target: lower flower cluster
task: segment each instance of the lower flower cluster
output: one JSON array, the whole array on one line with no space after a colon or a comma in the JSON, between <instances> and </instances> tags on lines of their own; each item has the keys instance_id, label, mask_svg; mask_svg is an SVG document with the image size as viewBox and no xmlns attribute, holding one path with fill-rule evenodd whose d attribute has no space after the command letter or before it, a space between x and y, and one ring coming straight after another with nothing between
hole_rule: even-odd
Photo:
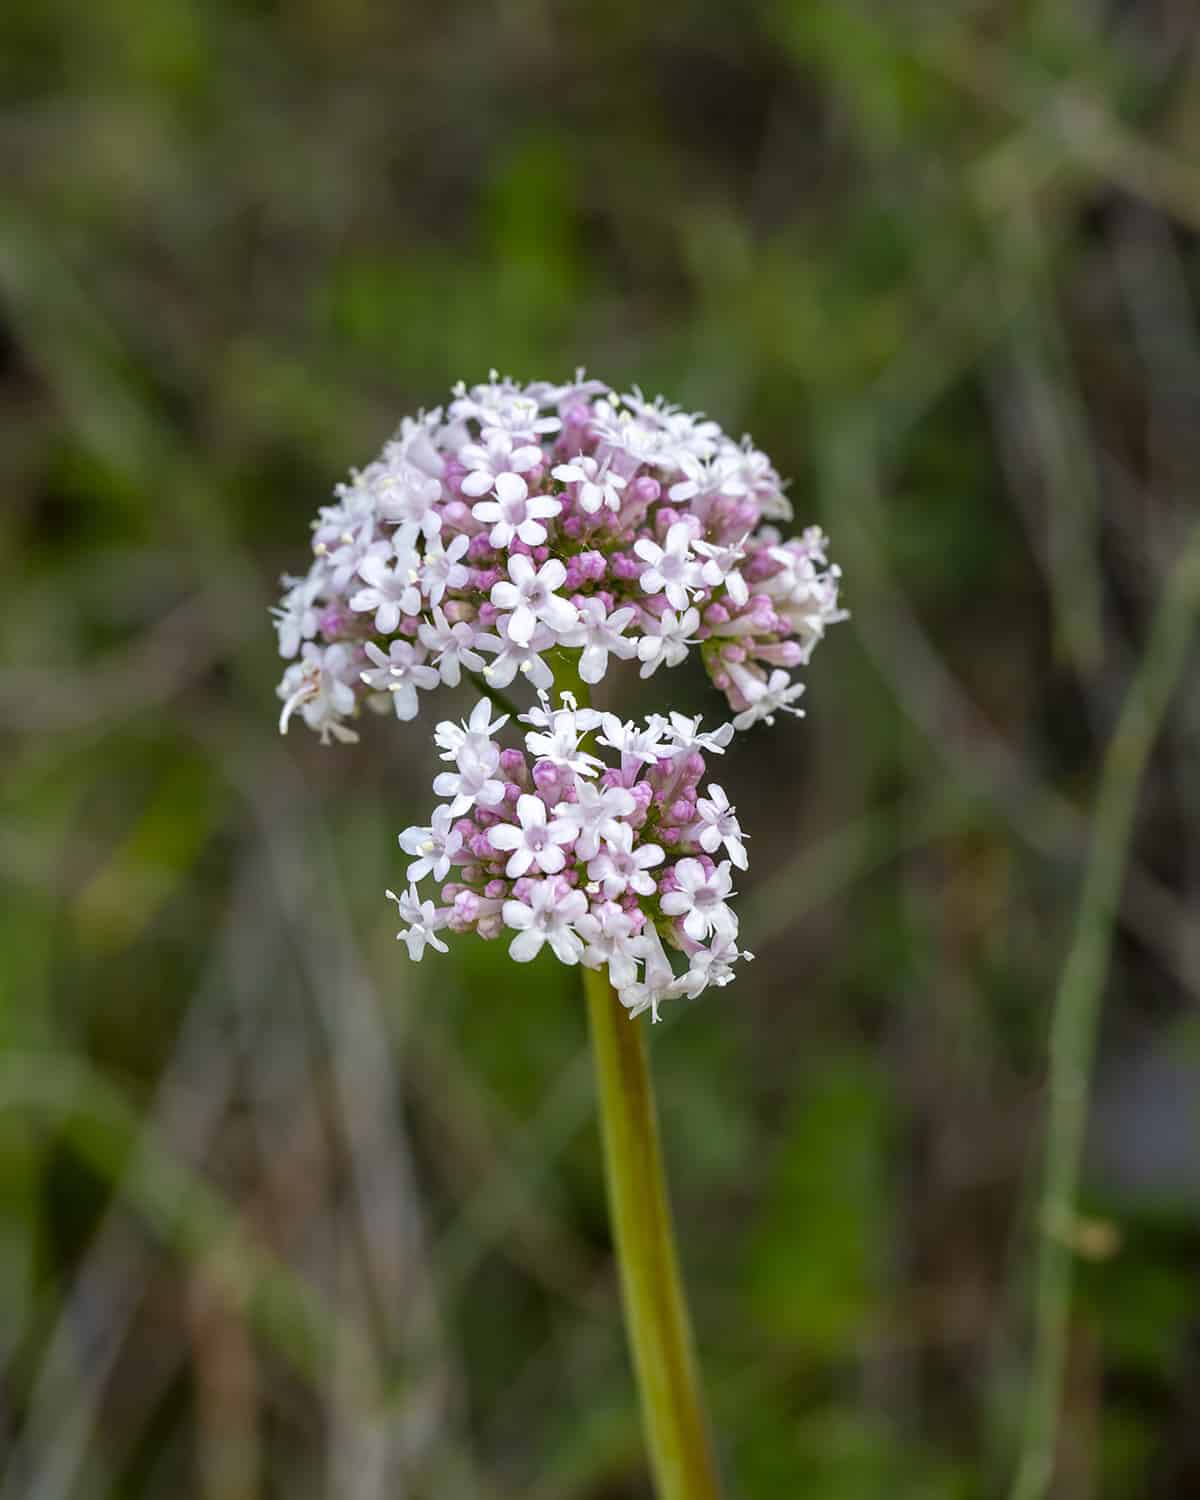
<instances>
[{"instance_id":1,"label":"lower flower cluster","mask_svg":"<svg viewBox=\"0 0 1200 1500\"><path fill-rule=\"evenodd\" d=\"M409 827L400 836L401 847L412 856L406 894L387 893L407 925L397 934L417 961L427 946L448 952L440 932L475 932L487 940L509 935L510 957L529 962L547 945L562 963L608 968L613 987L632 1017L649 1009L656 1020L661 1002L730 982L736 960L753 956L738 949L738 920L730 906L733 868L746 868L744 834L721 786L702 786L706 752L722 754L733 726L702 733L699 718L652 716L642 725L579 706L568 692L556 709L543 691L539 706L523 715L525 750L501 747L494 738L509 716L496 717L484 698L464 723L441 722L434 737L449 768L435 777L434 792L444 800L425 827ZM441 884L441 903L422 897L417 886L428 877ZM591 741L610 752L611 765L587 747Z\"/></svg>"}]
</instances>

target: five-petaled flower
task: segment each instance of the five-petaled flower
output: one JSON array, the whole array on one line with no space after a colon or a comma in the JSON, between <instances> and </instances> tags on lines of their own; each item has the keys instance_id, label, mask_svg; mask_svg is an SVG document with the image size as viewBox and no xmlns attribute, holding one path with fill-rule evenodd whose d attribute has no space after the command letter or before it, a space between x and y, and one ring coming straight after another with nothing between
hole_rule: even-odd
<instances>
[{"instance_id":1,"label":"five-petaled flower","mask_svg":"<svg viewBox=\"0 0 1200 1500\"><path fill-rule=\"evenodd\" d=\"M692 553L692 530L685 521L676 521L669 528L662 546L648 538L639 539L634 545L634 552L648 564L638 579L642 588L648 594L663 593L671 607L677 611L686 611L691 601L691 593L698 583L700 568Z\"/></svg>"},{"instance_id":2,"label":"five-petaled flower","mask_svg":"<svg viewBox=\"0 0 1200 1500\"><path fill-rule=\"evenodd\" d=\"M505 902L503 910L504 923L518 932L509 947L509 955L518 962L531 961L548 942L556 957L565 964L575 965L583 953L583 943L574 926L587 912L587 898L576 889L561 893L555 881L547 879L533 883L526 902L514 899Z\"/></svg>"},{"instance_id":3,"label":"five-petaled flower","mask_svg":"<svg viewBox=\"0 0 1200 1500\"><path fill-rule=\"evenodd\" d=\"M554 497L545 495L530 496L526 482L519 474L506 472L496 477L493 489L495 500L480 501L471 508L475 519L491 526L489 541L493 548L508 548L515 537L531 547L545 542L548 533L542 520L557 516L562 509L561 502Z\"/></svg>"},{"instance_id":4,"label":"five-petaled flower","mask_svg":"<svg viewBox=\"0 0 1200 1500\"><path fill-rule=\"evenodd\" d=\"M701 848L709 854L714 854L724 845L731 861L738 869L745 870L749 864L743 840L745 836L724 790L719 784L713 783L708 786L708 797L699 797L696 803L697 821L692 830Z\"/></svg>"},{"instance_id":5,"label":"five-petaled flower","mask_svg":"<svg viewBox=\"0 0 1200 1500\"><path fill-rule=\"evenodd\" d=\"M665 914L683 917L684 932L696 942L702 942L713 932L729 934L731 926L731 914L726 902L731 893L730 861L723 862L710 872L698 858L690 857L679 861L672 869L677 888L663 893L660 901Z\"/></svg>"},{"instance_id":6,"label":"five-petaled flower","mask_svg":"<svg viewBox=\"0 0 1200 1500\"><path fill-rule=\"evenodd\" d=\"M506 875L515 878L525 875L534 864L546 875L556 874L564 868L565 860L562 845L569 843L574 836L570 823L561 819L549 820L545 803L538 797L524 793L517 800L516 809L517 823L499 823L488 830L488 839L495 848L510 854L506 867Z\"/></svg>"},{"instance_id":7,"label":"five-petaled flower","mask_svg":"<svg viewBox=\"0 0 1200 1500\"><path fill-rule=\"evenodd\" d=\"M497 608L511 612L507 624L507 634L512 641L525 647L531 643L536 625L539 621L560 634L574 628L578 613L568 600L559 597L555 591L563 585L567 569L559 559L548 559L537 571L529 558L519 553L511 558L509 564L509 581L496 582L491 591L491 601Z\"/></svg>"}]
</instances>

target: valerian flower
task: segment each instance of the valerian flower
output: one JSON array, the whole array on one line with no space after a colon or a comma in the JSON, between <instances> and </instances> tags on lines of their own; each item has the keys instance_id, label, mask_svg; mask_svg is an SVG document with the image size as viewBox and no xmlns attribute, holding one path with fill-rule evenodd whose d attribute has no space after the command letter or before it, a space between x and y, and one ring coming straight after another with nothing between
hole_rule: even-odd
<instances>
[{"instance_id":1,"label":"valerian flower","mask_svg":"<svg viewBox=\"0 0 1200 1500\"><path fill-rule=\"evenodd\" d=\"M501 748L494 737L507 721L481 700L465 723L442 722L434 735L443 757L456 765L433 782L437 795L453 799L434 810L428 825L406 829L399 837L404 850L417 857L409 869L410 892L394 899L407 926L398 934L415 960L429 947L442 948L438 933L472 931L487 940L509 935L509 955L518 962L530 962L546 947L564 964L608 969L613 985L631 1016L648 1009L656 1019L662 1002L726 983L739 959L737 918L731 906L730 860L715 863L710 848L741 846L736 822L720 787L701 787L705 767L700 744L728 742L722 730L703 733L697 720L668 721L655 716L640 726L582 708L565 692L556 708L543 693L540 704L525 715L524 751ZM581 744L601 726L621 765L608 765ZM416 886L429 875L441 885L440 901L420 898Z\"/></svg>"},{"instance_id":2,"label":"valerian flower","mask_svg":"<svg viewBox=\"0 0 1200 1500\"><path fill-rule=\"evenodd\" d=\"M622 395L580 372L572 382L522 385L494 375L480 385L456 385L446 406L406 419L378 457L340 486L313 523L312 564L303 577L287 576L275 619L281 656L291 663L280 686L283 729L297 713L327 742L354 739L352 723L365 705L416 713L429 683L415 671L402 682L379 664L401 642L449 688L472 672L499 690L524 676L536 690L554 680L548 657L561 647L579 652L582 679L599 683L617 662L637 659L642 677L676 668L696 652L742 729L791 711L802 686L791 675L806 664L829 626L840 619L838 568L829 563L825 535L813 526L789 540L777 528L791 513L778 472L748 438L735 443L715 422L634 390Z\"/></svg>"}]
</instances>

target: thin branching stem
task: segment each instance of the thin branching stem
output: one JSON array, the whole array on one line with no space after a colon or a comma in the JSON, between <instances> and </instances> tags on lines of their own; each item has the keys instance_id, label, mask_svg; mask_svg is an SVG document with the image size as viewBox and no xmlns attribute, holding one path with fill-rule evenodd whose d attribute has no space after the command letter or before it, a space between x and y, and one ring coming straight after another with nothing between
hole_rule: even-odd
<instances>
[{"instance_id":1,"label":"thin branching stem","mask_svg":"<svg viewBox=\"0 0 1200 1500\"><path fill-rule=\"evenodd\" d=\"M1068 1334L1073 1265L1071 1245L1100 1005L1109 965L1112 938L1144 770L1184 665L1200 611L1200 526L1195 527L1169 577L1151 628L1150 638L1105 757L1093 821L1093 834L1072 943L1060 978L1051 1021L1049 1100L1044 1176L1038 1224L1040 1237L1035 1284L1035 1343L1018 1465L1011 1493L1012 1500L1043 1500L1053 1474Z\"/></svg>"}]
</instances>

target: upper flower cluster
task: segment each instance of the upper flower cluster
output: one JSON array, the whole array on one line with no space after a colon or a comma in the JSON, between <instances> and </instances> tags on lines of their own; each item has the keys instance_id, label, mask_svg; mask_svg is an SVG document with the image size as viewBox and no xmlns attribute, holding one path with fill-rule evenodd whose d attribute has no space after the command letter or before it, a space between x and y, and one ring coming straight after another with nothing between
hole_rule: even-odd
<instances>
[{"instance_id":1,"label":"upper flower cluster","mask_svg":"<svg viewBox=\"0 0 1200 1500\"><path fill-rule=\"evenodd\" d=\"M521 672L539 689L553 681L545 656L554 646L576 649L583 681L598 683L612 658L639 661L642 676L677 665L697 646L713 681L726 695L740 729L793 707L803 689L789 671L806 663L828 624L839 619L838 569L827 562L825 536L814 526L787 540L772 523L791 517L777 472L748 439L733 443L715 423L635 392L621 396L581 373L569 385L519 384L494 376L482 386L456 386L448 406L406 420L377 460L336 490L336 503L321 509L314 525L313 562L304 578L285 577L286 592L275 614L281 655L295 659L280 683L282 729L297 711L323 739L354 740L349 723L363 701L411 720L419 712L419 693L458 683L465 670L501 690Z\"/></svg>"},{"instance_id":2,"label":"upper flower cluster","mask_svg":"<svg viewBox=\"0 0 1200 1500\"><path fill-rule=\"evenodd\" d=\"M555 709L543 691L539 705L526 714L525 751L500 748L493 736L508 721L482 699L465 723L441 722L434 737L449 768L435 777L434 790L443 801L426 827L411 827L399 836L402 848L412 856L407 894L389 892L407 926L398 934L415 960L430 946L447 952L440 931L475 931L486 939L510 933L509 954L518 962L530 961L547 945L563 964L608 967L612 984L632 1017L649 1008L656 1020L663 1000L729 982L734 961L752 956L737 949L738 921L730 906L733 868L746 868L744 836L723 789L715 783L700 791L705 751L720 754L732 735L732 726L702 733L699 718L652 716L643 726L578 706L568 692ZM417 884L430 875L442 885L440 905L418 893ZM618 762L611 766L584 746L592 735ZM685 964L676 972L666 949L682 953Z\"/></svg>"}]
</instances>

